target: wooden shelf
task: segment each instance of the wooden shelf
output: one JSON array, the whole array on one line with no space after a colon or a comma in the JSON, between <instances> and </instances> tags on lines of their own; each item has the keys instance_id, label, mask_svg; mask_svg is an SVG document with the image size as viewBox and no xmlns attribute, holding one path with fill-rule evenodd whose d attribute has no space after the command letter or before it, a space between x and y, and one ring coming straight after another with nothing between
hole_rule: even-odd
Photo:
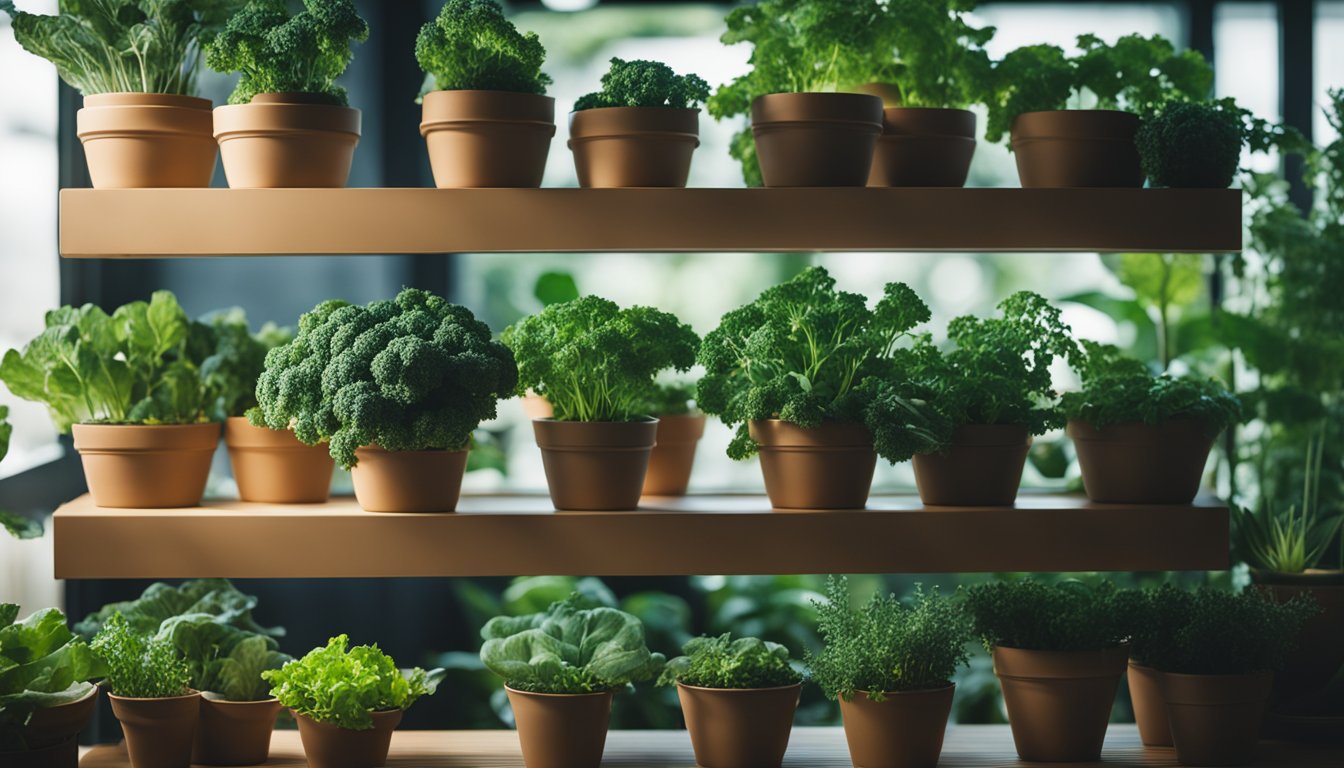
<instances>
[{"instance_id":1,"label":"wooden shelf","mask_svg":"<svg viewBox=\"0 0 1344 768\"><path fill-rule=\"evenodd\" d=\"M464 496L456 514L391 514L363 512L351 498L338 498L325 505L291 506L218 502L190 510L121 510L96 508L86 495L58 509L53 520L57 578L254 578L583 575L614 576L741 574L1207 570L1228 568L1228 508L1210 499L1188 506L1095 505L1080 497L1024 493L1015 508L924 508L914 496L874 497L865 511L773 512L764 496L691 496L679 499L646 499L639 510L627 512L554 512L547 496Z\"/></svg>"},{"instance_id":2,"label":"wooden shelf","mask_svg":"<svg viewBox=\"0 0 1344 768\"><path fill-rule=\"evenodd\" d=\"M62 190L60 239L62 255L69 258L343 254L402 254L466 252L739 251L1080 251L1237 252L1242 246L1241 190L1043 189L912 189L815 188L809 189L310 189L232 190L222 189Z\"/></svg>"}]
</instances>

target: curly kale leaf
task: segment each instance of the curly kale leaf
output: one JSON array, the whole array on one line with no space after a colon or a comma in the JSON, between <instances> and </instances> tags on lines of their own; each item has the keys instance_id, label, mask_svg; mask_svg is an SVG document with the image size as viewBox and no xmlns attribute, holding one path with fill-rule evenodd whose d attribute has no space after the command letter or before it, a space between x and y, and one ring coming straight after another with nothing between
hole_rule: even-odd
<instances>
[{"instance_id":1,"label":"curly kale leaf","mask_svg":"<svg viewBox=\"0 0 1344 768\"><path fill-rule=\"evenodd\" d=\"M1225 188L1231 185L1239 166L1242 148L1246 141L1248 129L1245 121L1253 119L1248 111L1238 108L1233 100L1226 99L1213 103L1172 102L1160 108L1157 113L1144 119L1135 140L1144 172L1152 186L1186 188Z\"/></svg>"},{"instance_id":2,"label":"curly kale leaf","mask_svg":"<svg viewBox=\"0 0 1344 768\"><path fill-rule=\"evenodd\" d=\"M658 685L665 686L679 683L695 687L718 689L753 689L789 686L799 684L804 677L790 664L789 650L784 646L752 637L745 637L734 640L726 633L716 637L703 636L691 639L683 645L683 656L669 660L658 680Z\"/></svg>"},{"instance_id":3,"label":"curly kale leaf","mask_svg":"<svg viewBox=\"0 0 1344 768\"><path fill-rule=\"evenodd\" d=\"M547 53L535 33L520 33L507 18L496 0L448 0L435 20L425 24L417 37L415 55L427 78L421 95L433 90L480 90L543 94L552 79L540 70Z\"/></svg>"},{"instance_id":4,"label":"curly kale leaf","mask_svg":"<svg viewBox=\"0 0 1344 768\"><path fill-rule=\"evenodd\" d=\"M1176 418L1198 418L1210 432L1216 433L1240 419L1241 405L1240 400L1216 380L1191 376L1175 377L1168 374L1154 376L1143 362L1124 356L1115 346L1083 341L1083 354L1075 361L1083 383L1081 391L1064 393L1059 402L1067 420L1084 422L1095 427L1134 421L1155 425Z\"/></svg>"},{"instance_id":5,"label":"curly kale leaf","mask_svg":"<svg viewBox=\"0 0 1344 768\"><path fill-rule=\"evenodd\" d=\"M659 62L643 60L626 61L619 58L611 58L610 69L601 79L601 90L580 97L573 108L577 111L596 108L623 107L662 107L682 109L695 107L709 98L709 85L695 74L679 76L668 66Z\"/></svg>"}]
</instances>

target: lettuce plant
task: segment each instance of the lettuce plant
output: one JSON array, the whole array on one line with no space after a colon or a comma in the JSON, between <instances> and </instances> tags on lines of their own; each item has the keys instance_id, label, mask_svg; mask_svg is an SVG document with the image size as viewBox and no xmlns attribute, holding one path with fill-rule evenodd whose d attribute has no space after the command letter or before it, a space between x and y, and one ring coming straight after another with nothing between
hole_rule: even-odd
<instances>
[{"instance_id":1,"label":"lettuce plant","mask_svg":"<svg viewBox=\"0 0 1344 768\"><path fill-rule=\"evenodd\" d=\"M1300 595L1289 601L1278 603L1269 595L1253 587L1237 593L1204 586L1192 594L1168 587L1146 594L1145 607L1160 617L1170 617L1159 636L1146 629L1137 636L1143 639L1142 658L1146 664L1162 671L1186 674L1240 674L1278 670L1298 645L1301 631L1306 622L1322 610L1310 595Z\"/></svg>"},{"instance_id":2,"label":"lettuce plant","mask_svg":"<svg viewBox=\"0 0 1344 768\"><path fill-rule=\"evenodd\" d=\"M120 614L113 614L90 643L93 653L106 668L106 684L114 695L130 698L170 698L186 695L189 691L190 675L186 662L180 657L172 644L166 640L136 632Z\"/></svg>"},{"instance_id":3,"label":"lettuce plant","mask_svg":"<svg viewBox=\"0 0 1344 768\"><path fill-rule=\"evenodd\" d=\"M1139 593L1119 590L1108 580L1093 586L1077 581L1047 584L1028 578L1017 581L1000 581L974 585L966 591L967 604L973 619L973 628L988 651L997 646L1020 649L1050 651L1094 651L1115 647L1127 640L1140 605Z\"/></svg>"},{"instance_id":4,"label":"lettuce plant","mask_svg":"<svg viewBox=\"0 0 1344 768\"><path fill-rule=\"evenodd\" d=\"M683 646L683 655L669 660L658 679L658 685L673 685L677 683L697 687L719 689L753 689L789 686L799 684L804 677L790 664L789 651L785 646L751 637L732 639L729 633L714 637L704 636L690 639Z\"/></svg>"},{"instance_id":5,"label":"lettuce plant","mask_svg":"<svg viewBox=\"0 0 1344 768\"><path fill-rule=\"evenodd\" d=\"M679 76L668 66L659 62L643 60L626 61L619 58L611 58L609 71L601 77L601 90L580 97L574 105L575 111L597 108L624 107L660 107L680 109L692 108L709 99L709 85L695 74Z\"/></svg>"},{"instance_id":6,"label":"lettuce plant","mask_svg":"<svg viewBox=\"0 0 1344 768\"><path fill-rule=\"evenodd\" d=\"M278 650L277 641L272 637L247 631L220 621L220 617L207 613L188 613L165 620L155 635L155 639L171 643L188 665L191 687L199 691L217 694L225 700L242 702L257 701L268 698L270 686L262 677L263 671L280 668L292 658Z\"/></svg>"},{"instance_id":7,"label":"lettuce plant","mask_svg":"<svg viewBox=\"0 0 1344 768\"><path fill-rule=\"evenodd\" d=\"M201 579L185 581L179 587L161 583L152 584L136 600L109 603L74 626L76 633L87 639L95 636L113 616L118 615L138 634L155 635L165 622L178 616L203 614L211 616L216 623L226 624L249 633L278 637L286 633L282 627L268 628L259 625L251 615L258 602L256 597L239 592L229 581L222 579Z\"/></svg>"},{"instance_id":8,"label":"lettuce plant","mask_svg":"<svg viewBox=\"0 0 1344 768\"><path fill-rule=\"evenodd\" d=\"M421 96L433 90L476 90L544 94L552 79L540 70L547 53L535 33L520 33L507 18L496 0L448 0L435 19L424 25L416 39L415 54L420 67L427 74Z\"/></svg>"},{"instance_id":9,"label":"lettuce plant","mask_svg":"<svg viewBox=\"0 0 1344 768\"><path fill-rule=\"evenodd\" d=\"M1077 420L1098 428L1121 422L1138 422L1158 424L1177 418L1196 418L1212 433L1216 433L1236 422L1241 413L1240 400L1217 381L1193 376L1175 377L1168 374L1153 376L1144 363L1124 356L1115 346L1083 342L1084 353L1076 361L1083 384L1081 391L1064 393L1060 402L1065 417L1071 421Z\"/></svg>"},{"instance_id":10,"label":"lettuce plant","mask_svg":"<svg viewBox=\"0 0 1344 768\"><path fill-rule=\"evenodd\" d=\"M102 677L106 670L86 643L71 632L62 613L54 608L38 611L18 622L19 605L0 603L0 753L23 751L31 747L25 742L24 729L33 713L39 709L67 704L81 699L93 690L90 680Z\"/></svg>"}]
</instances>

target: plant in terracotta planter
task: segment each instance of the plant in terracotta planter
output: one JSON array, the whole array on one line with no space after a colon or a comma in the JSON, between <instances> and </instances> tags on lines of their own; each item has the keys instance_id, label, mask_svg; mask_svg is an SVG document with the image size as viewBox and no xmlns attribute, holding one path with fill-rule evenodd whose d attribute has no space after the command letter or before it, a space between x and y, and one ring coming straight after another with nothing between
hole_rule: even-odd
<instances>
[{"instance_id":1,"label":"plant in terracotta planter","mask_svg":"<svg viewBox=\"0 0 1344 768\"><path fill-rule=\"evenodd\" d=\"M707 369L696 390L699 407L738 430L727 451L733 459L746 459L759 452L767 492L775 508L856 509L865 505L878 455L894 463L936 446L924 405L900 394L909 355L897 347L913 327L929 319L928 307L905 283L887 283L882 299L870 309L861 295L836 291L834 281L822 267L811 267L786 283L767 289L754 302L726 314L700 347L699 362Z\"/></svg>"},{"instance_id":2,"label":"plant in terracotta planter","mask_svg":"<svg viewBox=\"0 0 1344 768\"><path fill-rule=\"evenodd\" d=\"M186 768L191 764L192 748L200 715L200 693L189 687L190 675L187 665L169 641L137 633L120 614L112 614L89 646L107 670L103 684L107 689L114 713L122 726L126 748L132 768Z\"/></svg>"},{"instance_id":3,"label":"plant in terracotta planter","mask_svg":"<svg viewBox=\"0 0 1344 768\"><path fill-rule=\"evenodd\" d=\"M684 496L688 488L698 444L704 433L706 418L694 405L696 384L685 381L666 381L654 383L643 411L658 419L655 445L651 454L642 492L643 496Z\"/></svg>"},{"instance_id":4,"label":"plant in terracotta planter","mask_svg":"<svg viewBox=\"0 0 1344 768\"><path fill-rule=\"evenodd\" d=\"M648 307L621 308L604 298L588 296L576 300L547 306L541 313L525 318L504 331L503 338L518 360L517 395L531 391L549 400L555 417L533 421L554 506L561 510L631 510L637 506L659 422L642 411L656 374L665 370L687 371L693 365L699 340L694 331L671 314Z\"/></svg>"},{"instance_id":5,"label":"plant in terracotta planter","mask_svg":"<svg viewBox=\"0 0 1344 768\"><path fill-rule=\"evenodd\" d=\"M1150 660L1171 645L1188 620L1192 597L1190 592L1170 584L1165 584L1156 589L1146 590L1139 595L1130 620L1130 656L1127 677L1132 705L1142 744L1153 747L1172 747L1172 742L1168 711L1162 685L1162 672L1152 666Z\"/></svg>"},{"instance_id":6,"label":"plant in terracotta planter","mask_svg":"<svg viewBox=\"0 0 1344 768\"><path fill-rule=\"evenodd\" d=\"M547 53L535 33L520 33L506 17L497 0L448 0L435 19L424 25L416 40L415 56L426 76L422 93L423 117L420 129L426 140L435 181L439 188L476 187L539 187L543 176L551 140L555 132L553 98L544 95L551 78L540 70Z\"/></svg>"}]
</instances>

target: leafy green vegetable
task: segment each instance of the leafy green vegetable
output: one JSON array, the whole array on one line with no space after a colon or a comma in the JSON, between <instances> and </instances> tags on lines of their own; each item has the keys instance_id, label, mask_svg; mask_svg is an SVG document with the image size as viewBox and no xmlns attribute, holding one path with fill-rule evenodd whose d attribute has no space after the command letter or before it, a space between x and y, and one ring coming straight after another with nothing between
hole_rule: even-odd
<instances>
[{"instance_id":1,"label":"leafy green vegetable","mask_svg":"<svg viewBox=\"0 0 1344 768\"><path fill-rule=\"evenodd\" d=\"M1155 187L1204 188L1225 188L1231 186L1238 168L1245 139L1243 120L1244 111L1237 108L1233 100L1226 99L1211 103L1171 102L1162 106L1155 114L1144 119L1136 137L1142 168L1150 184Z\"/></svg>"},{"instance_id":2,"label":"leafy green vegetable","mask_svg":"<svg viewBox=\"0 0 1344 768\"><path fill-rule=\"evenodd\" d=\"M139 598L131 601L112 603L91 614L75 626L76 633L85 638L92 638L115 615L120 615L135 633L154 636L159 631L164 622L175 617L192 614L207 614L214 617L216 623L229 625L249 633L279 637L285 634L284 628L265 628L256 623L251 613L257 604L257 598L238 591L229 581L222 579L189 580L177 587L162 583L156 583L147 588Z\"/></svg>"},{"instance_id":3,"label":"leafy green vegetable","mask_svg":"<svg viewBox=\"0 0 1344 768\"><path fill-rule=\"evenodd\" d=\"M1093 586L1071 580L1051 585L1028 578L1020 581L1001 581L974 585L967 590L967 604L973 619L973 628L988 651L997 646L1033 650L1064 651L1100 650L1117 646L1128 639L1140 599L1136 592L1119 590L1108 580Z\"/></svg>"},{"instance_id":4,"label":"leafy green vegetable","mask_svg":"<svg viewBox=\"0 0 1344 768\"><path fill-rule=\"evenodd\" d=\"M1161 617L1172 617L1158 642L1144 642L1144 662L1161 671L1188 674L1241 674L1279 669L1297 646L1303 625L1321 610L1314 598L1304 594L1282 604L1253 587L1238 594L1205 586L1191 595L1172 588L1162 589L1145 595L1146 608Z\"/></svg>"},{"instance_id":5,"label":"leafy green vegetable","mask_svg":"<svg viewBox=\"0 0 1344 768\"><path fill-rule=\"evenodd\" d=\"M1134 421L1157 425L1175 418L1198 418L1210 432L1216 433L1237 421L1241 413L1240 401L1216 380L1193 377L1153 376L1142 362L1126 357L1114 346L1085 341L1077 367L1082 379L1082 391L1064 393L1061 397L1061 407L1067 419L1080 421L1098 428L1117 423Z\"/></svg>"},{"instance_id":6,"label":"leafy green vegetable","mask_svg":"<svg viewBox=\"0 0 1344 768\"><path fill-rule=\"evenodd\" d=\"M269 350L293 340L293 330L266 323L255 335L251 332L245 315L241 309L236 308L204 317L202 322L211 328L215 349L201 362L200 373L212 395L212 404L209 409L211 420L222 421L229 417L240 417L257 405L255 392L256 384L264 369L265 358Z\"/></svg>"},{"instance_id":7,"label":"leafy green vegetable","mask_svg":"<svg viewBox=\"0 0 1344 768\"><path fill-rule=\"evenodd\" d=\"M581 96L575 103L575 111L597 108L624 107L663 107L681 109L691 108L709 99L709 85L695 74L679 76L668 66L659 62L643 60L626 61L619 58L611 58L610 69L601 79L601 90Z\"/></svg>"},{"instance_id":8,"label":"leafy green vegetable","mask_svg":"<svg viewBox=\"0 0 1344 768\"><path fill-rule=\"evenodd\" d=\"M416 41L415 54L421 68L427 75L421 95L433 90L479 90L542 94L553 80L540 70L547 53L535 33L520 33L506 17L497 0L448 0L435 20L424 25Z\"/></svg>"},{"instance_id":9,"label":"leafy green vegetable","mask_svg":"<svg viewBox=\"0 0 1344 768\"><path fill-rule=\"evenodd\" d=\"M89 694L94 686L87 681L104 676L105 671L86 643L68 630L64 614L55 609L41 610L16 623L20 606L16 604L0 603L0 753L27 750L23 729L35 710L74 702Z\"/></svg>"},{"instance_id":10,"label":"leafy green vegetable","mask_svg":"<svg viewBox=\"0 0 1344 768\"><path fill-rule=\"evenodd\" d=\"M967 21L966 15L974 10L977 0L895 0L886 3L882 19L895 50L894 62L883 70L884 82L897 86L901 95L900 105L909 107L964 108L982 102L990 95L992 86L992 64L984 47L995 35L994 27L977 28Z\"/></svg>"},{"instance_id":11,"label":"leafy green vegetable","mask_svg":"<svg viewBox=\"0 0 1344 768\"><path fill-rule=\"evenodd\" d=\"M247 631L219 621L217 616L207 613L189 613L167 619L160 625L155 638L173 644L188 666L190 677L189 685L196 690L218 694L226 701L258 701L268 698L270 687L260 674L265 671L279 668L292 659L278 650L278 644L273 637Z\"/></svg>"},{"instance_id":12,"label":"leafy green vegetable","mask_svg":"<svg viewBox=\"0 0 1344 768\"><path fill-rule=\"evenodd\" d=\"M716 637L703 636L690 639L683 646L684 655L669 660L658 679L658 685L672 685L679 683L696 687L719 689L745 689L768 688L796 685L804 678L790 663L788 649L782 645L750 637L733 640L728 632Z\"/></svg>"},{"instance_id":13,"label":"leafy green vegetable","mask_svg":"<svg viewBox=\"0 0 1344 768\"><path fill-rule=\"evenodd\" d=\"M643 412L657 417L666 416L688 415L694 411L693 403L696 396L696 383L684 381L668 381L666 382L655 382L646 397Z\"/></svg>"},{"instance_id":14,"label":"leafy green vegetable","mask_svg":"<svg viewBox=\"0 0 1344 768\"><path fill-rule=\"evenodd\" d=\"M189 690L190 675L186 662L179 657L173 645L168 641L136 632L120 614L112 614L90 644L93 654L107 667L106 683L114 695L130 698L170 698L186 695Z\"/></svg>"}]
</instances>

